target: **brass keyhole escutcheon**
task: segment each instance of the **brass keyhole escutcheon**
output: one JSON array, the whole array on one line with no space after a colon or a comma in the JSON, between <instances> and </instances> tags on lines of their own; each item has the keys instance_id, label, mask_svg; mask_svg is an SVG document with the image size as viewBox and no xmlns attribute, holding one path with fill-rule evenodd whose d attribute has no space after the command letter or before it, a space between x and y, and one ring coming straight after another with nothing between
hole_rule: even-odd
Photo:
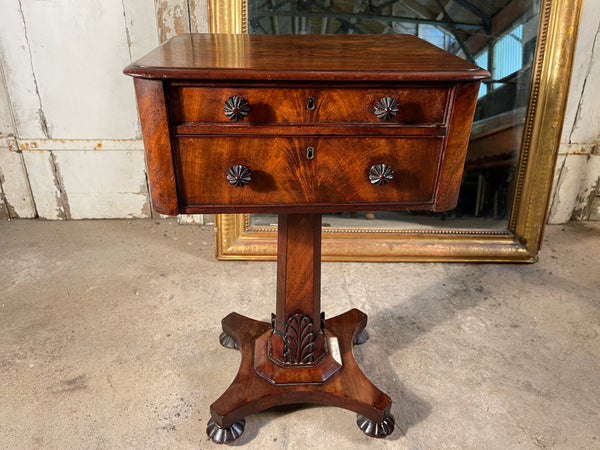
<instances>
[{"instance_id":1,"label":"brass keyhole escutcheon","mask_svg":"<svg viewBox=\"0 0 600 450\"><path fill-rule=\"evenodd\" d=\"M315 155L315 151L314 147L307 147L307 151L306 156L309 160L313 159Z\"/></svg>"},{"instance_id":2,"label":"brass keyhole escutcheon","mask_svg":"<svg viewBox=\"0 0 600 450\"><path fill-rule=\"evenodd\" d=\"M307 103L307 107L306 105L307 110L311 110L311 111L315 109L315 101L314 97L309 97Z\"/></svg>"}]
</instances>

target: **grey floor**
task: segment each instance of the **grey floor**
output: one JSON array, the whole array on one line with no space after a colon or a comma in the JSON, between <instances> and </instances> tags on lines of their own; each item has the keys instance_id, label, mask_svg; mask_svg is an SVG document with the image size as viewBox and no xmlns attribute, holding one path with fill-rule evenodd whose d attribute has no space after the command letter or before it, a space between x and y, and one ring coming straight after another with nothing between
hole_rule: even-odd
<instances>
[{"instance_id":1,"label":"grey floor","mask_svg":"<svg viewBox=\"0 0 600 450\"><path fill-rule=\"evenodd\" d=\"M271 262L219 262L214 259L213 228L177 225L174 221L13 221L0 224L0 448L78 449L151 448L216 448L205 436L208 408L234 378L240 354L221 347L218 342L220 318L232 310L265 320L274 308L275 264ZM323 268L323 309L333 316L355 306L369 314L370 341L354 350L357 360L369 377L392 397L397 430L382 442L365 437L356 426L354 413L333 407L311 406L278 409L248 416L245 434L233 445L264 449L379 448L410 449L591 449L600 447L600 224L581 223L548 227L539 263L530 265L324 263Z\"/></svg>"}]
</instances>

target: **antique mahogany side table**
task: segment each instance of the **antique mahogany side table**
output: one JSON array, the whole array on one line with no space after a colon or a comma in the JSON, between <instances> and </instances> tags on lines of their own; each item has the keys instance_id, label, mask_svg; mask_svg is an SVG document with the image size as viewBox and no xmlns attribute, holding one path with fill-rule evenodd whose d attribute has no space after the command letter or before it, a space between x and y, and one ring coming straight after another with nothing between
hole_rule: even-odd
<instances>
[{"instance_id":1,"label":"antique mahogany side table","mask_svg":"<svg viewBox=\"0 0 600 450\"><path fill-rule=\"evenodd\" d=\"M232 442L242 434L246 415L278 405L313 402L339 406L358 413L358 425L368 436L383 437L392 432L391 399L367 379L354 360L351 346L365 341L367 316L356 308L331 319L320 310L320 276L321 212L380 210L449 210L456 204L480 80L489 76L487 72L411 35L341 35L315 36L187 34L176 36L123 71L133 77L141 120L153 209L163 214L194 213L254 213L275 212L279 214L276 307L270 324L232 313L222 320L221 344L242 351L239 373L224 394L211 405L207 433L217 443Z\"/></svg>"}]
</instances>

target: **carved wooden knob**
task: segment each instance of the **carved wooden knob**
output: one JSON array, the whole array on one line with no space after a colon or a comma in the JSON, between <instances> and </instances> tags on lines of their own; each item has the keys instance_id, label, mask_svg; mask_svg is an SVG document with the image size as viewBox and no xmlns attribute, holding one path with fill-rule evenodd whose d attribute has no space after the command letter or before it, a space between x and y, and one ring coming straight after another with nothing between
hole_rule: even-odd
<instances>
[{"instance_id":1,"label":"carved wooden knob","mask_svg":"<svg viewBox=\"0 0 600 450\"><path fill-rule=\"evenodd\" d=\"M397 102L394 98L390 97L382 97L376 104L374 109L374 113L380 120L388 121L397 115L398 110L399 112L399 107Z\"/></svg>"},{"instance_id":2,"label":"carved wooden knob","mask_svg":"<svg viewBox=\"0 0 600 450\"><path fill-rule=\"evenodd\" d=\"M223 110L228 118L233 121L238 121L243 120L250 110L250 106L247 100L243 97L237 95L228 98L225 102Z\"/></svg>"},{"instance_id":3,"label":"carved wooden knob","mask_svg":"<svg viewBox=\"0 0 600 450\"><path fill-rule=\"evenodd\" d=\"M242 187L248 184L251 180L251 173L248 167L241 165L235 165L227 170L226 173L227 181L232 185L236 187Z\"/></svg>"},{"instance_id":4,"label":"carved wooden knob","mask_svg":"<svg viewBox=\"0 0 600 450\"><path fill-rule=\"evenodd\" d=\"M369 179L371 183L377 186L382 186L386 184L393 179L393 171L388 165L381 163L371 166L369 173Z\"/></svg>"}]
</instances>

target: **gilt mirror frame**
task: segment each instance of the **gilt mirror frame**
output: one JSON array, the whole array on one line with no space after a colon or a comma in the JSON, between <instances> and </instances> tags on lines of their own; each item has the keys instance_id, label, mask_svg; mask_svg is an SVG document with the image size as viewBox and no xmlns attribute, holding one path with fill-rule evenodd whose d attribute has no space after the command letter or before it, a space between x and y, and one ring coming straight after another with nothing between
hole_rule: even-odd
<instances>
[{"instance_id":1,"label":"gilt mirror frame","mask_svg":"<svg viewBox=\"0 0 600 450\"><path fill-rule=\"evenodd\" d=\"M541 244L548 211L550 195L567 99L581 8L583 0L541 0L537 46L533 66L533 76L513 194L506 230L466 230L462 229L400 230L369 228L324 228L322 243L322 259L332 261L509 262L532 262L536 260ZM217 258L223 260L276 260L277 231L274 227L252 227L249 214L225 214L215 216ZM217 1L209 0L209 25L212 33L248 33L246 0Z\"/></svg>"}]
</instances>

